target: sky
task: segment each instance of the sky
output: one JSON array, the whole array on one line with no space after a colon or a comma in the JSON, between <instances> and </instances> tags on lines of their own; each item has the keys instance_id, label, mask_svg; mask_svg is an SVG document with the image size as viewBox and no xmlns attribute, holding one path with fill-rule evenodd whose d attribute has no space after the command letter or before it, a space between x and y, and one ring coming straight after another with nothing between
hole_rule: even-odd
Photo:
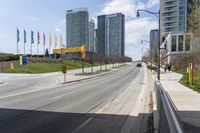
<instances>
[{"instance_id":1,"label":"sky","mask_svg":"<svg viewBox=\"0 0 200 133\"><path fill-rule=\"evenodd\" d=\"M98 15L116 13L120 12L124 13L126 17L125 28L125 55L131 57L135 60L139 59L141 56L143 46L146 50L149 48L149 44L145 42L146 43L141 44L141 40L149 40L149 34L150 30L158 28L158 22L157 18L153 15L142 12L139 18L136 17L136 13L137 9L144 9L156 12L159 10L159 0L0 0L0 52L12 53L16 53L17 45L16 30L18 26L20 32L19 53L23 53L23 32L25 28L27 34L26 53L30 53L31 45L31 30L35 31L34 32L34 38L35 44L33 44L33 53L37 54L37 30L41 35L41 43L39 47L39 52L42 53L44 48L43 45L42 36L43 32L46 36L46 48L50 47L49 46L49 33L51 33L54 37L55 35L63 37L63 42L65 42L65 35L66 31L65 24L65 17L66 11L75 8L84 7L88 8L89 13L90 17L96 20ZM54 48L54 45L51 46Z\"/></svg>"}]
</instances>

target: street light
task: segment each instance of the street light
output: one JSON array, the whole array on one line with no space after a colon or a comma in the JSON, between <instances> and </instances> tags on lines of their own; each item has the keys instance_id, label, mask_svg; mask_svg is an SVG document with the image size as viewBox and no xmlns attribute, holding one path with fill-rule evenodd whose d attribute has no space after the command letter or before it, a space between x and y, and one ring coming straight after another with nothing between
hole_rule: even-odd
<instances>
[{"instance_id":1,"label":"street light","mask_svg":"<svg viewBox=\"0 0 200 133\"><path fill-rule=\"evenodd\" d=\"M152 14L158 18L159 28L159 36L157 50L157 79L160 80L160 32L161 34L160 29L160 10L157 12L153 12L146 10L142 9L138 9L137 11L137 15L135 16L140 17L140 11L146 12L150 14Z\"/></svg>"}]
</instances>

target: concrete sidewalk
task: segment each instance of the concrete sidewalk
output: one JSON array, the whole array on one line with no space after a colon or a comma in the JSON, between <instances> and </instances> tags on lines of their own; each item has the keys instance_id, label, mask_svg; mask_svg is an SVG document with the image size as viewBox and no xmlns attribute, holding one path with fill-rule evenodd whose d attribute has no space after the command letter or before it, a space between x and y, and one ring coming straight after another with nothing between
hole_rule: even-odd
<instances>
[{"instance_id":1,"label":"concrete sidewalk","mask_svg":"<svg viewBox=\"0 0 200 133\"><path fill-rule=\"evenodd\" d=\"M168 93L172 100L174 104L177 108L177 111L183 125L184 131L187 133L199 133L200 131L200 93L196 92L189 88L179 83L179 82L182 77L182 75L174 72L168 72L164 74L161 74L161 83L167 93Z\"/></svg>"}]
</instances>

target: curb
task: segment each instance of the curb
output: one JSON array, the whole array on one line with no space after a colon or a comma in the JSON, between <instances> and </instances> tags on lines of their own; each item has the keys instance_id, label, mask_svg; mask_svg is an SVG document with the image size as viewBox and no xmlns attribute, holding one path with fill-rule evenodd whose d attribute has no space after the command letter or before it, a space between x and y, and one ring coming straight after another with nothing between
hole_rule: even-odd
<instances>
[{"instance_id":1,"label":"curb","mask_svg":"<svg viewBox=\"0 0 200 133\"><path fill-rule=\"evenodd\" d=\"M112 73L119 71L120 69L128 65L122 65L124 66L120 66L119 69L115 70L111 71L113 70L108 70L111 72L104 73L90 77L76 80L68 81L60 84L65 84L77 82L86 80L98 77L106 75ZM115 67L114 69L116 69Z\"/></svg>"},{"instance_id":2,"label":"curb","mask_svg":"<svg viewBox=\"0 0 200 133\"><path fill-rule=\"evenodd\" d=\"M157 99L155 87L152 92L152 98L153 110L152 108L153 116L153 132L155 133L159 133L159 113L157 109ZM148 71L148 72L151 76L152 77L154 82L155 82L155 81L152 75L155 74L151 72L153 71L149 70Z\"/></svg>"}]
</instances>

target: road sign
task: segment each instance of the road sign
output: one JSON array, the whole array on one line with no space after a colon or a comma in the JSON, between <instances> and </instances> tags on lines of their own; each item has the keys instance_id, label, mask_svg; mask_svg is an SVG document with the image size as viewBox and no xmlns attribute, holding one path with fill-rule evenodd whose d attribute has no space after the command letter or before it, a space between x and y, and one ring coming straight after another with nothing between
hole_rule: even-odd
<instances>
[{"instance_id":1,"label":"road sign","mask_svg":"<svg viewBox=\"0 0 200 133\"><path fill-rule=\"evenodd\" d=\"M67 67L68 66L64 65L62 67L62 72L65 73L67 72Z\"/></svg>"},{"instance_id":2,"label":"road sign","mask_svg":"<svg viewBox=\"0 0 200 133\"><path fill-rule=\"evenodd\" d=\"M20 56L19 59L19 64L22 65L26 65L27 63L27 56L23 55L24 56Z\"/></svg>"}]
</instances>

